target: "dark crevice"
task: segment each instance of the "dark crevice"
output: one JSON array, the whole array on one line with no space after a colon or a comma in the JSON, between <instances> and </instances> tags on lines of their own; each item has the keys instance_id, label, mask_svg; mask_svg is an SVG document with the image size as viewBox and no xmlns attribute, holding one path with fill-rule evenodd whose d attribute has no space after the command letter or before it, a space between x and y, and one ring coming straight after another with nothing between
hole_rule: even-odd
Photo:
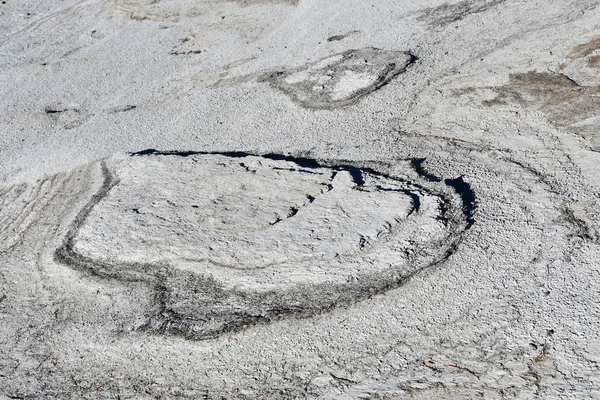
<instances>
[{"instance_id":1,"label":"dark crevice","mask_svg":"<svg viewBox=\"0 0 600 400\"><path fill-rule=\"evenodd\" d=\"M277 217L276 220L269 224L272 226L277 224L285 220L293 217L297 214L300 209L300 207L296 206L294 207L290 207L288 214L284 217Z\"/></svg>"},{"instance_id":2,"label":"dark crevice","mask_svg":"<svg viewBox=\"0 0 600 400\"><path fill-rule=\"evenodd\" d=\"M390 192L399 192L404 194L410 197L411 199L412 204L413 208L410 212L409 215L420 210L421 205L420 196L416 193L407 189L403 189L385 188L379 185L375 186L379 191Z\"/></svg>"},{"instance_id":3,"label":"dark crevice","mask_svg":"<svg viewBox=\"0 0 600 400\"><path fill-rule=\"evenodd\" d=\"M244 168L247 172L255 173L256 171L249 168L251 167L249 167L244 163L242 162L238 164L240 165L240 166Z\"/></svg>"},{"instance_id":4,"label":"dark crevice","mask_svg":"<svg viewBox=\"0 0 600 400\"><path fill-rule=\"evenodd\" d=\"M363 177L361 169L357 168L353 168L347 167L347 170L350 174L356 184L356 185L360 187L364 185L365 181Z\"/></svg>"},{"instance_id":5,"label":"dark crevice","mask_svg":"<svg viewBox=\"0 0 600 400\"><path fill-rule=\"evenodd\" d=\"M361 250L365 250L369 245L370 247L371 242L370 238L360 235L359 243L359 247Z\"/></svg>"},{"instance_id":6,"label":"dark crevice","mask_svg":"<svg viewBox=\"0 0 600 400\"><path fill-rule=\"evenodd\" d=\"M169 54L172 55L185 55L194 54L198 54L202 53L202 50L191 50L189 51L173 51Z\"/></svg>"},{"instance_id":7,"label":"dark crevice","mask_svg":"<svg viewBox=\"0 0 600 400\"><path fill-rule=\"evenodd\" d=\"M47 108L44 110L46 114L56 114L65 112L71 110L69 109L56 109L47 107ZM79 111L77 110L72 110L75 111Z\"/></svg>"},{"instance_id":8,"label":"dark crevice","mask_svg":"<svg viewBox=\"0 0 600 400\"><path fill-rule=\"evenodd\" d=\"M296 215L298 212L300 208L301 207L290 207L290 209L286 217L286 218L290 218Z\"/></svg>"},{"instance_id":9,"label":"dark crevice","mask_svg":"<svg viewBox=\"0 0 600 400\"><path fill-rule=\"evenodd\" d=\"M444 181L447 185L451 187L459 194L462 199L463 205L465 212L467 220L467 229L473 225L475 221L474 217L474 213L477 207L477 201L476 196L469 183L465 182L462 177L463 176L453 179L445 179Z\"/></svg>"},{"instance_id":10,"label":"dark crevice","mask_svg":"<svg viewBox=\"0 0 600 400\"><path fill-rule=\"evenodd\" d=\"M340 377L337 376L332 373L329 375L337 381L342 383L346 385L351 384L357 384L358 382L346 378Z\"/></svg>"},{"instance_id":11,"label":"dark crevice","mask_svg":"<svg viewBox=\"0 0 600 400\"><path fill-rule=\"evenodd\" d=\"M260 156L268 159L278 161L289 161L293 162L303 168L313 169L325 167L325 165L321 164L317 160L304 157L296 157L287 155L270 153ZM225 155L229 155L231 153L224 153ZM253 154L246 154L250 156L253 156Z\"/></svg>"},{"instance_id":12,"label":"dark crevice","mask_svg":"<svg viewBox=\"0 0 600 400\"><path fill-rule=\"evenodd\" d=\"M442 179L428 172L423 166L423 163L427 160L424 158L414 158L410 160L412 168L419 174L419 175L430 181L435 182L440 182Z\"/></svg>"},{"instance_id":13,"label":"dark crevice","mask_svg":"<svg viewBox=\"0 0 600 400\"><path fill-rule=\"evenodd\" d=\"M448 225L449 219L447 215L450 208L449 203L446 199L443 200L445 201L440 204L440 215L435 218L440 221L446 226Z\"/></svg>"},{"instance_id":14,"label":"dark crevice","mask_svg":"<svg viewBox=\"0 0 600 400\"><path fill-rule=\"evenodd\" d=\"M118 113L130 111L135 109L138 107L135 105L124 105L126 106L118 107L115 108L109 111L113 112L111 113Z\"/></svg>"},{"instance_id":15,"label":"dark crevice","mask_svg":"<svg viewBox=\"0 0 600 400\"><path fill-rule=\"evenodd\" d=\"M474 214L477 207L477 198L469 183L465 182L462 177L462 176L454 179L444 179L444 183L454 189L457 194L461 197L467 221L467 230L475 223ZM421 176L432 182L441 182L442 179L430 173L423 165L426 160L425 158L414 158L410 160L412 168ZM448 210L448 204L442 204L441 215L437 218L443 221L446 226L448 220L445 216Z\"/></svg>"},{"instance_id":16,"label":"dark crevice","mask_svg":"<svg viewBox=\"0 0 600 400\"><path fill-rule=\"evenodd\" d=\"M323 173L319 173L311 171L304 169L297 169L299 170L295 170L299 172L312 174L323 175Z\"/></svg>"},{"instance_id":17,"label":"dark crevice","mask_svg":"<svg viewBox=\"0 0 600 400\"><path fill-rule=\"evenodd\" d=\"M328 38L327 39L328 42L338 41L342 40L348 36L349 35L335 35Z\"/></svg>"},{"instance_id":18,"label":"dark crevice","mask_svg":"<svg viewBox=\"0 0 600 400\"><path fill-rule=\"evenodd\" d=\"M318 175L324 175L321 173L312 171L305 169L286 168L276 167L271 167L271 169L276 170L282 170L295 172L299 172Z\"/></svg>"},{"instance_id":19,"label":"dark crevice","mask_svg":"<svg viewBox=\"0 0 600 400\"><path fill-rule=\"evenodd\" d=\"M271 226L276 224L284 220L294 217L299 211L302 207L305 207L313 203L316 198L315 196L307 195L306 196L308 202L299 206L290 207L288 214L284 217L277 217L277 218L274 222L270 223Z\"/></svg>"},{"instance_id":20,"label":"dark crevice","mask_svg":"<svg viewBox=\"0 0 600 400\"><path fill-rule=\"evenodd\" d=\"M410 215L414 213L419 211L421 206L421 203L419 195L409 190L405 189L404 188L401 192L407 195L411 198L412 204L412 208L409 214Z\"/></svg>"}]
</instances>

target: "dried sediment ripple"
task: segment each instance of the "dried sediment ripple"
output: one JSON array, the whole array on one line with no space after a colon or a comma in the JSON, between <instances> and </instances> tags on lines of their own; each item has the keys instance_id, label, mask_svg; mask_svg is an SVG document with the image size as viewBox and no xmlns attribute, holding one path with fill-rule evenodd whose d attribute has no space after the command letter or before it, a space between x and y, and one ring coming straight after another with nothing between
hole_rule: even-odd
<instances>
[{"instance_id":1,"label":"dried sediment ripple","mask_svg":"<svg viewBox=\"0 0 600 400\"><path fill-rule=\"evenodd\" d=\"M320 163L311 160L272 155L169 153L148 151L133 157L112 158L103 163L104 183L73 222L63 244L55 253L56 261L101 277L150 283L156 290L155 303L145 328L151 331L173 333L196 339L209 337L256 322L292 315L309 315L356 301L398 286L413 274L448 257L469 224L463 197L456 192L456 182L419 175L418 160L393 166L356 166Z\"/></svg>"},{"instance_id":2,"label":"dried sediment ripple","mask_svg":"<svg viewBox=\"0 0 600 400\"><path fill-rule=\"evenodd\" d=\"M286 71L278 71L265 76L264 80L270 82L272 86L284 92L303 107L314 109L332 109L352 104L367 94L385 85L399 74L405 72L407 67L416 59L409 52L389 51L373 48L363 48L336 54L299 68Z\"/></svg>"},{"instance_id":3,"label":"dried sediment ripple","mask_svg":"<svg viewBox=\"0 0 600 400\"><path fill-rule=\"evenodd\" d=\"M59 174L39 181L34 185L20 184L6 188L0 190L0 252L6 252L20 245L25 235L31 230L35 230L40 214L43 214L45 210L49 208L54 198L58 195L69 191L69 186L76 186L63 174Z\"/></svg>"}]
</instances>

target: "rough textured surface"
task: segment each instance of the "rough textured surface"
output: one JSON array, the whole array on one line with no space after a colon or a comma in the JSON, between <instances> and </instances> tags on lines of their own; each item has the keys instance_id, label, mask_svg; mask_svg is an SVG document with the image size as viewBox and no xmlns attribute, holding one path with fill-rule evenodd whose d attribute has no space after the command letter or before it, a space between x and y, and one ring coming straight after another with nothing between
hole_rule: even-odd
<instances>
[{"instance_id":1,"label":"rough textured surface","mask_svg":"<svg viewBox=\"0 0 600 400\"><path fill-rule=\"evenodd\" d=\"M482 101L484 105L491 106L517 104L538 108L546 114L549 122L566 128L570 131L580 134L587 138L591 144L590 148L597 151L600 149L600 137L598 133L598 126L600 110L600 85L589 87L580 85L575 81L564 74L529 72L528 73L511 75L509 85L494 89L499 93L494 99Z\"/></svg>"},{"instance_id":2,"label":"rough textured surface","mask_svg":"<svg viewBox=\"0 0 600 400\"><path fill-rule=\"evenodd\" d=\"M468 225L461 197L439 183L424 180L413 172L413 181L351 166L320 166L316 161L304 159L297 162L245 155L196 155L187 153L181 161L176 152L160 156L151 155L102 163L103 182L99 190L78 214L54 257L56 262L99 276L124 281L141 281L152 285L156 289L154 311L144 329L173 333L196 339L213 336L256 322L291 315L309 315L363 299L399 286L420 269L441 263L453 253Z\"/></svg>"},{"instance_id":3,"label":"rough textured surface","mask_svg":"<svg viewBox=\"0 0 600 400\"><path fill-rule=\"evenodd\" d=\"M7 1L0 5L0 334L0 399L195 399L199 398L340 399L595 399L600 397L600 242L600 190L598 136L600 5L598 1L265 1ZM324 80L315 91L312 81Z\"/></svg>"},{"instance_id":4,"label":"rough textured surface","mask_svg":"<svg viewBox=\"0 0 600 400\"><path fill-rule=\"evenodd\" d=\"M486 11L497 5L502 3L507 0L464 0L456 3L447 3L434 7L425 9L420 19L428 21L432 26L442 26L457 22L462 20L470 15Z\"/></svg>"}]
</instances>

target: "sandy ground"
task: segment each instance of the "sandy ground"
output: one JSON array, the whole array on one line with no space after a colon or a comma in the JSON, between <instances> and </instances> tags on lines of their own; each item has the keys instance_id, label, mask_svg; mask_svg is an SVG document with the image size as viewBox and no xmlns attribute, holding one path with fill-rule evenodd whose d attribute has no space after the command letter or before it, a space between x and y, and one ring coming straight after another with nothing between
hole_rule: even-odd
<instances>
[{"instance_id":1,"label":"sandy ground","mask_svg":"<svg viewBox=\"0 0 600 400\"><path fill-rule=\"evenodd\" d=\"M181 0L5 0L0 7L0 399L195 399L199 398L440 399L599 399L600 395L600 1L465 0L461 1Z\"/></svg>"}]
</instances>

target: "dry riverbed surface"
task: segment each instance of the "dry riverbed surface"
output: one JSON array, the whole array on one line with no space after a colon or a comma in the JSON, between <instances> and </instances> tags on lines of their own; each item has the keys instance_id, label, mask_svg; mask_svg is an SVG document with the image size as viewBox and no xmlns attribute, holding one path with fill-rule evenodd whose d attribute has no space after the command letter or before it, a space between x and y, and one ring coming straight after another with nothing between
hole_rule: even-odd
<instances>
[{"instance_id":1,"label":"dry riverbed surface","mask_svg":"<svg viewBox=\"0 0 600 400\"><path fill-rule=\"evenodd\" d=\"M596 399L600 393L600 1L434 0L429 1L215 0L5 0L0 5L0 369L0 399L476 399Z\"/></svg>"}]
</instances>

